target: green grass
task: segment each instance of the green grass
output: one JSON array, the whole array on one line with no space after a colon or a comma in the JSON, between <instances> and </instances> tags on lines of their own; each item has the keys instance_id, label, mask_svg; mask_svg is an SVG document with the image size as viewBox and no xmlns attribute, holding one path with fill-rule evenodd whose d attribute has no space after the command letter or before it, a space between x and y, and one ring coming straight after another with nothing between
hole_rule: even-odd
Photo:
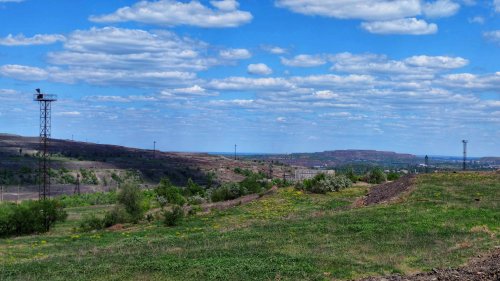
<instances>
[{"instance_id":1,"label":"green grass","mask_svg":"<svg viewBox=\"0 0 500 281\"><path fill-rule=\"evenodd\" d=\"M91 212L104 212L109 206L80 207L68 209L69 219L45 235L31 236L0 240L0 280L271 280L315 280L346 279L393 273L411 273L436 267L459 266L476 254L487 251L500 244L500 174L459 173L423 175L418 178L416 188L399 203L350 209L352 202L367 191L367 187L354 187L341 192L324 195L303 194L290 188L280 189L278 193L247 205L203 215L191 216L176 227L169 228L153 223L128 226L125 230L88 233L72 232L83 214Z\"/></svg>"}]
</instances>

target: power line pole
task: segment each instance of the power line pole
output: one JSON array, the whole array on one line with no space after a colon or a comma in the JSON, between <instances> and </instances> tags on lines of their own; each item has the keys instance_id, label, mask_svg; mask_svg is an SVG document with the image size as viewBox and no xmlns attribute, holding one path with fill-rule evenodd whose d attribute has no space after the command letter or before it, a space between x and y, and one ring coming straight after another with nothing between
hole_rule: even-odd
<instances>
[{"instance_id":1,"label":"power line pole","mask_svg":"<svg viewBox=\"0 0 500 281\"><path fill-rule=\"evenodd\" d=\"M463 171L467 170L466 169L467 152L467 146L468 140L462 140L463 146Z\"/></svg>"},{"instance_id":2,"label":"power line pole","mask_svg":"<svg viewBox=\"0 0 500 281\"><path fill-rule=\"evenodd\" d=\"M154 141L153 156L153 158L157 158L155 157L156 151L156 141Z\"/></svg>"},{"instance_id":3,"label":"power line pole","mask_svg":"<svg viewBox=\"0 0 500 281\"><path fill-rule=\"evenodd\" d=\"M40 89L36 89L36 94L34 94L34 101L38 102L40 106L40 123L39 146L39 150L41 154L39 161L39 199L44 200L50 197L50 162L49 145L51 134L51 103L57 101L57 95L43 94Z\"/></svg>"},{"instance_id":4,"label":"power line pole","mask_svg":"<svg viewBox=\"0 0 500 281\"><path fill-rule=\"evenodd\" d=\"M235 143L234 148L234 160L236 160L236 158L237 146Z\"/></svg>"},{"instance_id":5,"label":"power line pole","mask_svg":"<svg viewBox=\"0 0 500 281\"><path fill-rule=\"evenodd\" d=\"M426 154L425 159L425 173L428 173L429 169L428 170L429 164L429 158Z\"/></svg>"}]
</instances>

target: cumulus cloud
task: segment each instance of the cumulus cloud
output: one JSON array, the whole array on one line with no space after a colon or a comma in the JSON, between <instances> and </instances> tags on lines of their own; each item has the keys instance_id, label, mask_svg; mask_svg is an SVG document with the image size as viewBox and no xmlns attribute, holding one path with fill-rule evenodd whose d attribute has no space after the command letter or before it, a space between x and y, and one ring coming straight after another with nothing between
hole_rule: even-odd
<instances>
[{"instance_id":1,"label":"cumulus cloud","mask_svg":"<svg viewBox=\"0 0 500 281\"><path fill-rule=\"evenodd\" d=\"M485 19L484 17L480 16L476 16L471 18L470 18L467 20L471 23L484 24L486 20Z\"/></svg>"},{"instance_id":2,"label":"cumulus cloud","mask_svg":"<svg viewBox=\"0 0 500 281\"><path fill-rule=\"evenodd\" d=\"M500 45L500 30L493 30L495 31L491 31L485 32L483 34L484 38L487 39L487 40Z\"/></svg>"},{"instance_id":3,"label":"cumulus cloud","mask_svg":"<svg viewBox=\"0 0 500 281\"><path fill-rule=\"evenodd\" d=\"M287 53L287 50L284 48L279 47L275 46L262 46L262 48L263 50L272 54L283 54Z\"/></svg>"},{"instance_id":4,"label":"cumulus cloud","mask_svg":"<svg viewBox=\"0 0 500 281\"><path fill-rule=\"evenodd\" d=\"M287 58L281 58L281 63L286 66L297 67L313 67L322 65L326 64L326 61L324 57L320 55L311 55L301 54L289 59Z\"/></svg>"},{"instance_id":5,"label":"cumulus cloud","mask_svg":"<svg viewBox=\"0 0 500 281\"><path fill-rule=\"evenodd\" d=\"M128 6L119 9L113 13L105 15L95 16L91 16L89 19L94 22L105 23L111 23L133 21L143 23L170 26L187 25L210 28L236 27L248 23L252 20L252 15L248 12L238 10L239 3L233 0L209 1L214 8L207 7L198 1L182 2L171 0L160 0L158 1L141 1L130 7Z\"/></svg>"},{"instance_id":6,"label":"cumulus cloud","mask_svg":"<svg viewBox=\"0 0 500 281\"><path fill-rule=\"evenodd\" d=\"M433 34L437 33L438 29L437 25L433 23L428 23L424 20L413 18L404 18L406 19L401 19L385 21L363 22L361 25L362 28L371 33L378 34L399 34L420 35L424 35Z\"/></svg>"},{"instance_id":7,"label":"cumulus cloud","mask_svg":"<svg viewBox=\"0 0 500 281\"><path fill-rule=\"evenodd\" d=\"M450 0L437 0L437 1L425 3L423 7L423 12L427 17L432 18L448 17L453 15L457 13L460 8L460 5Z\"/></svg>"},{"instance_id":8,"label":"cumulus cloud","mask_svg":"<svg viewBox=\"0 0 500 281\"><path fill-rule=\"evenodd\" d=\"M228 49L224 50L221 50L219 53L220 57L224 59L233 60L239 60L251 58L252 54L246 49Z\"/></svg>"},{"instance_id":9,"label":"cumulus cloud","mask_svg":"<svg viewBox=\"0 0 500 281\"><path fill-rule=\"evenodd\" d=\"M2 76L19 80L34 81L39 81L44 80L48 78L48 72L45 70L40 68L18 65L4 65L0 67L0 76Z\"/></svg>"},{"instance_id":10,"label":"cumulus cloud","mask_svg":"<svg viewBox=\"0 0 500 281\"><path fill-rule=\"evenodd\" d=\"M422 9L420 0L355 0L345 1L327 0L323 1L311 0L276 0L276 6L289 9L294 12L309 15L316 15L341 19L358 19L370 21L375 21L397 19L419 15Z\"/></svg>"},{"instance_id":11,"label":"cumulus cloud","mask_svg":"<svg viewBox=\"0 0 500 281\"><path fill-rule=\"evenodd\" d=\"M39 45L43 45L56 43L56 42L65 40L65 37L63 35L55 34L38 34L31 37L26 37L22 34L14 35L10 34L4 38L0 38L0 45L9 46L18 46Z\"/></svg>"},{"instance_id":12,"label":"cumulus cloud","mask_svg":"<svg viewBox=\"0 0 500 281\"><path fill-rule=\"evenodd\" d=\"M272 69L267 66L268 65L261 63L257 63L259 64L252 64L248 65L247 70L249 74L264 75L268 75L272 74Z\"/></svg>"},{"instance_id":13,"label":"cumulus cloud","mask_svg":"<svg viewBox=\"0 0 500 281\"><path fill-rule=\"evenodd\" d=\"M500 0L494 0L494 2L495 12L500 13Z\"/></svg>"}]
</instances>

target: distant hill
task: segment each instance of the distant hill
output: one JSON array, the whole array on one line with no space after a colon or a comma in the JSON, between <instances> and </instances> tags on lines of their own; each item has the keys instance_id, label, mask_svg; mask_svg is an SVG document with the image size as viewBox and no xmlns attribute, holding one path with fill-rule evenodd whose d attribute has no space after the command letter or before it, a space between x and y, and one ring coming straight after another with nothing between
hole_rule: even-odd
<instances>
[{"instance_id":1,"label":"distant hill","mask_svg":"<svg viewBox=\"0 0 500 281\"><path fill-rule=\"evenodd\" d=\"M411 154L403 154L394 152L370 150L336 150L332 151L328 151L312 153L295 153L288 155L263 155L256 157L258 158L278 161L289 164L311 167L336 167L348 164L384 165L386 166L414 164L422 161L423 159Z\"/></svg>"},{"instance_id":2,"label":"distant hill","mask_svg":"<svg viewBox=\"0 0 500 281\"><path fill-rule=\"evenodd\" d=\"M500 165L500 157L481 157L483 158L478 159L478 161L491 164L496 165Z\"/></svg>"},{"instance_id":3,"label":"distant hill","mask_svg":"<svg viewBox=\"0 0 500 281\"><path fill-rule=\"evenodd\" d=\"M71 183L79 172L83 170L89 178L85 181L98 185L107 185L127 177L139 176L147 183L156 184L162 177L167 177L176 184L185 185L189 178L201 184L206 184L210 181L220 182L237 181L244 179L243 176L234 172L235 168L247 169L257 172L269 172L269 165L259 162L234 160L228 157L198 153L185 153L163 152L112 145L99 144L66 140L52 139L49 151L52 155L53 183ZM4 134L0 134L0 185L19 184L35 184L36 180L38 137L26 137ZM273 169L277 176L282 174L281 166Z\"/></svg>"}]
</instances>

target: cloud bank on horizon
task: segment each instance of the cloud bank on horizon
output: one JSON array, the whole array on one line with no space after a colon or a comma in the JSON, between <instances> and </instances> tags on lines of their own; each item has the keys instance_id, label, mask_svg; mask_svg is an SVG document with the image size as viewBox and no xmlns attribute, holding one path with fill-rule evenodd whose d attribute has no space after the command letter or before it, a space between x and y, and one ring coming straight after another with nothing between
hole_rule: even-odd
<instances>
[{"instance_id":1,"label":"cloud bank on horizon","mask_svg":"<svg viewBox=\"0 0 500 281\"><path fill-rule=\"evenodd\" d=\"M126 6L115 1L76 1L51 7L51 21L36 13L46 1L0 0L0 131L28 135L36 135L37 105L30 100L32 89L40 87L61 96L54 108L54 137L68 138L73 134L77 139L146 147L155 139L162 149L189 151L229 151L235 142L243 151L274 152L314 151L353 148L388 150L421 154L460 155L461 139L470 139L471 155L500 155L500 1L446 0L423 1L419 0L283 0L250 2L231 0L195 1L160 0L152 1L126 1ZM33 24L21 24L18 14L33 18Z\"/></svg>"}]
</instances>

